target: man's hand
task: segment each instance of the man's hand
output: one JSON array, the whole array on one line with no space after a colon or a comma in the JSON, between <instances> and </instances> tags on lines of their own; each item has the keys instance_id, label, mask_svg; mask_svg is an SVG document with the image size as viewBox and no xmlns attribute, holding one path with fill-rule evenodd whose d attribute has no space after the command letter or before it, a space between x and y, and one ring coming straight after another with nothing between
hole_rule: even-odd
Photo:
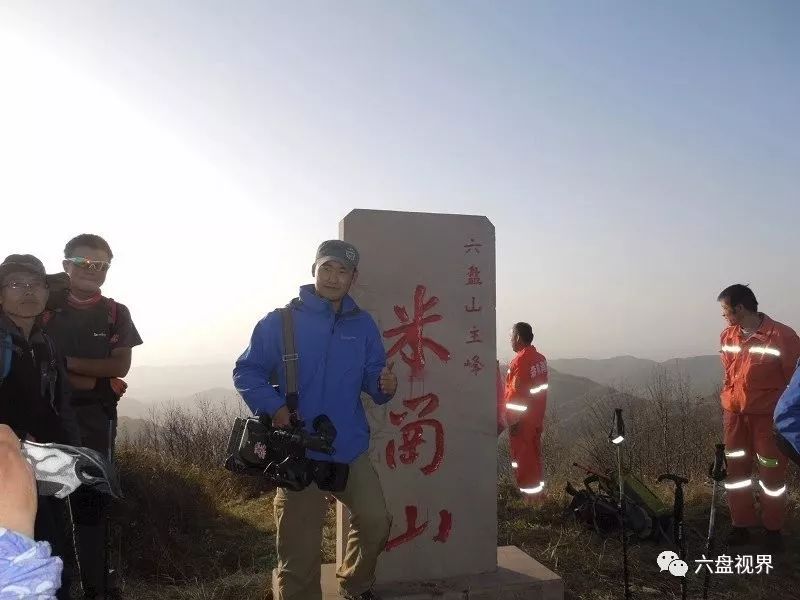
<instances>
[{"instance_id":1,"label":"man's hand","mask_svg":"<svg viewBox=\"0 0 800 600\"><path fill-rule=\"evenodd\" d=\"M272 418L272 426L276 428L288 428L290 425L290 413L288 407L284 405L276 411Z\"/></svg>"},{"instance_id":2,"label":"man's hand","mask_svg":"<svg viewBox=\"0 0 800 600\"><path fill-rule=\"evenodd\" d=\"M21 441L7 425L0 425L0 526L33 538L34 532L34 523L37 507L37 495L35 479L32 469L21 453Z\"/></svg>"},{"instance_id":3,"label":"man's hand","mask_svg":"<svg viewBox=\"0 0 800 600\"><path fill-rule=\"evenodd\" d=\"M128 386L126 382L119 378L110 378L110 386L113 391L118 398L120 398L124 395L126 391Z\"/></svg>"},{"instance_id":4,"label":"man's hand","mask_svg":"<svg viewBox=\"0 0 800 600\"><path fill-rule=\"evenodd\" d=\"M397 377L392 371L394 363L389 363L389 365L383 369L379 377L379 390L384 394L392 398L396 392L398 383Z\"/></svg>"}]
</instances>

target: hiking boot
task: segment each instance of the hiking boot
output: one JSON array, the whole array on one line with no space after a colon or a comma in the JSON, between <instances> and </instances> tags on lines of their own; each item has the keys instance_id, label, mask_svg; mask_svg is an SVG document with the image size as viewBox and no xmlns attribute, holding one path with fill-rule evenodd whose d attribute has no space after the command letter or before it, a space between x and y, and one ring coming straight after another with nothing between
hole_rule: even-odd
<instances>
[{"instance_id":1,"label":"hiking boot","mask_svg":"<svg viewBox=\"0 0 800 600\"><path fill-rule=\"evenodd\" d=\"M780 530L774 531L767 530L765 538L765 548L772 554L781 554L785 549L784 540Z\"/></svg>"},{"instance_id":2,"label":"hiking boot","mask_svg":"<svg viewBox=\"0 0 800 600\"><path fill-rule=\"evenodd\" d=\"M375 594L371 589L358 595L351 594L343 591L341 593L342 597L346 600L381 600L379 596Z\"/></svg>"},{"instance_id":3,"label":"hiking boot","mask_svg":"<svg viewBox=\"0 0 800 600\"><path fill-rule=\"evenodd\" d=\"M736 527L734 526L728 535L727 540L727 544L729 547L746 545L750 542L750 533L748 529L744 527Z\"/></svg>"}]
</instances>

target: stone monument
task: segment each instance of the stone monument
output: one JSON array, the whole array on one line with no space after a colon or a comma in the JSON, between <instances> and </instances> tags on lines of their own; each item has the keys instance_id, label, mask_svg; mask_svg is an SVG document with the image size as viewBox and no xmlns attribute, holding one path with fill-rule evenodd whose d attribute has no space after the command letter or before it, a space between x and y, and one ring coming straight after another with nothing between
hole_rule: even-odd
<instances>
[{"instance_id":1,"label":"stone monument","mask_svg":"<svg viewBox=\"0 0 800 600\"><path fill-rule=\"evenodd\" d=\"M544 598L552 600L563 598L563 584L558 577L515 547L497 548L497 520L496 343L495 232L492 223L484 216L353 210L340 224L340 238L357 245L362 255L358 282L351 293L359 306L373 315L383 336L389 362L400 383L393 401L379 408L366 396L364 400L372 433L370 457L382 481L393 523L388 546L378 562L377 591L387 600L394 598ZM342 559L350 517L342 505L337 506L337 565ZM335 564L323 566L323 598L336 599Z\"/></svg>"}]
</instances>

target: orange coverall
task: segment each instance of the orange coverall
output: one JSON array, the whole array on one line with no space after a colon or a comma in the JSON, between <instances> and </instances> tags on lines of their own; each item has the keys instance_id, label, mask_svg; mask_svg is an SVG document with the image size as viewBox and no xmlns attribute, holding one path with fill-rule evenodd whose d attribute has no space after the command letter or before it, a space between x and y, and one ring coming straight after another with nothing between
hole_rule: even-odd
<instances>
[{"instance_id":1,"label":"orange coverall","mask_svg":"<svg viewBox=\"0 0 800 600\"><path fill-rule=\"evenodd\" d=\"M786 492L785 478L788 460L778 449L773 434L773 414L778 400L789 384L800 354L800 339L791 328L764 315L760 329L746 339L740 326L727 327L721 334L721 359L724 372L724 381L721 396L728 476L725 485L733 525L737 527L754 527L759 521L754 504L753 488L758 489L761 512L761 522L766 530L779 531L784 524ZM757 478L752 476L754 460L757 464Z\"/></svg>"},{"instance_id":2,"label":"orange coverall","mask_svg":"<svg viewBox=\"0 0 800 600\"><path fill-rule=\"evenodd\" d=\"M513 412L521 413L517 424L510 426L511 456L518 486L524 494L539 494L544 488L544 481L541 451L541 438L546 407L548 383L548 372L546 358L533 346L527 346L517 353L511 361L506 379L505 406L508 416Z\"/></svg>"}]
</instances>

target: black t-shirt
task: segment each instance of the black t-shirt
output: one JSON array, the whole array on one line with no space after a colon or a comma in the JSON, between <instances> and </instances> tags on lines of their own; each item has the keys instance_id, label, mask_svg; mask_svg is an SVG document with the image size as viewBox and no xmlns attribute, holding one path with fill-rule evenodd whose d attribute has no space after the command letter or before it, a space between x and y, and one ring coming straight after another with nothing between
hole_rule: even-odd
<instances>
[{"instance_id":1,"label":"black t-shirt","mask_svg":"<svg viewBox=\"0 0 800 600\"><path fill-rule=\"evenodd\" d=\"M51 311L46 320L46 330L53 338L63 356L91 359L102 359L110 357L111 351L117 348L132 348L143 343L126 306L103 297L96 303L87 307L75 307L69 304L65 304ZM94 398L100 390L108 390L107 380L100 379L94 391L73 391L73 398Z\"/></svg>"},{"instance_id":2,"label":"black t-shirt","mask_svg":"<svg viewBox=\"0 0 800 600\"><path fill-rule=\"evenodd\" d=\"M66 380L65 362L53 343L48 344L47 339L40 329L34 328L28 341L12 321L0 314L0 330L11 333L13 346L10 371L0 387L0 422L9 426L22 436L28 434L40 443L54 443L77 444L80 440L77 423L69 399L69 387Z\"/></svg>"}]
</instances>

